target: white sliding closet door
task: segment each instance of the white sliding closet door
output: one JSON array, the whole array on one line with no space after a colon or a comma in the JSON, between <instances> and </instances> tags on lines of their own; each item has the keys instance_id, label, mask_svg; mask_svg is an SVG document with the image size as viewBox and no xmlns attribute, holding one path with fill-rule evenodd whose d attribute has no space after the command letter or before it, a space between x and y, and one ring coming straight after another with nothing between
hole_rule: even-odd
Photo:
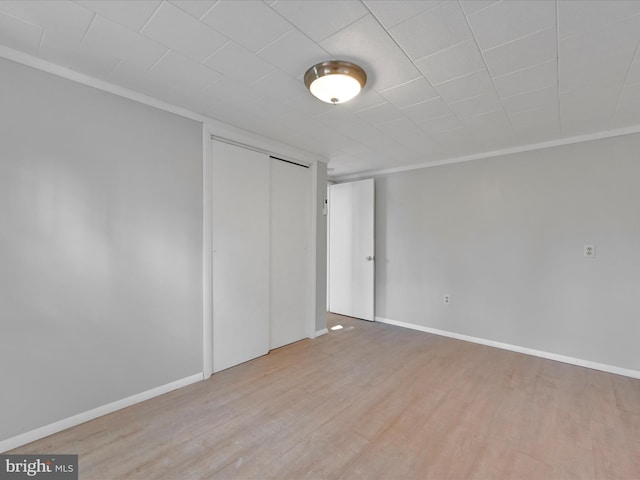
<instances>
[{"instance_id":1,"label":"white sliding closet door","mask_svg":"<svg viewBox=\"0 0 640 480\"><path fill-rule=\"evenodd\" d=\"M310 169L271 158L271 301L270 348L277 348L307 337L310 299L309 283L310 275L310 258L309 245L311 222L311 174Z\"/></svg>"},{"instance_id":2,"label":"white sliding closet door","mask_svg":"<svg viewBox=\"0 0 640 480\"><path fill-rule=\"evenodd\" d=\"M217 141L212 141L212 169L213 177L212 200L212 253L213 325L213 372L219 371L268 353L270 333L269 324L270 244L270 161L266 155Z\"/></svg>"}]
</instances>

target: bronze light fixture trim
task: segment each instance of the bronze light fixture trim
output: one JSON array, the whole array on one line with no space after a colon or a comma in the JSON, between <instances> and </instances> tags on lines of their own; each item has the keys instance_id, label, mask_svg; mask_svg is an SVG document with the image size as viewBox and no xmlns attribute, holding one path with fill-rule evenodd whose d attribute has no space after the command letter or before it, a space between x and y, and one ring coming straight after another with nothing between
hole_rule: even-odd
<instances>
[{"instance_id":1,"label":"bronze light fixture trim","mask_svg":"<svg viewBox=\"0 0 640 480\"><path fill-rule=\"evenodd\" d=\"M310 93L319 99L327 103L337 104L346 102L355 97L366 84L367 76L365 71L357 65L350 62L337 60L332 60L319 63L308 69L304 76L304 82Z\"/></svg>"}]
</instances>

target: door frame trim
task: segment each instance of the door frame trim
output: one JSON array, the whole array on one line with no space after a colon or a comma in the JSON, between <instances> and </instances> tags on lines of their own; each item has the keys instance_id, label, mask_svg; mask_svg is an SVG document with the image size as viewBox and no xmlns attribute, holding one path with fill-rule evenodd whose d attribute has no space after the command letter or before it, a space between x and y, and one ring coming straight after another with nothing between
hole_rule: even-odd
<instances>
[{"instance_id":1,"label":"door frame trim","mask_svg":"<svg viewBox=\"0 0 640 480\"><path fill-rule=\"evenodd\" d=\"M212 166L211 129L203 123L203 161L202 165L203 181L203 206L202 210L203 216L203 237L202 242L203 250L202 254L203 276L203 376L206 381L213 373L213 294L212 287L213 283L212 256L212 206L212 191L213 185Z\"/></svg>"},{"instance_id":2,"label":"door frame trim","mask_svg":"<svg viewBox=\"0 0 640 480\"><path fill-rule=\"evenodd\" d=\"M345 314L341 312L334 312L331 305L331 258L332 254L331 249L331 213L333 205L332 198L332 188L340 185L364 182L371 182L372 190L373 214L372 224L373 230L371 233L372 237L373 282L372 287L372 313L371 318L357 317L368 321L374 322L376 318L376 226L376 183L374 178L361 178L361 179L350 181L328 181L327 194L329 200L328 205L327 238L327 311L335 313Z\"/></svg>"}]
</instances>

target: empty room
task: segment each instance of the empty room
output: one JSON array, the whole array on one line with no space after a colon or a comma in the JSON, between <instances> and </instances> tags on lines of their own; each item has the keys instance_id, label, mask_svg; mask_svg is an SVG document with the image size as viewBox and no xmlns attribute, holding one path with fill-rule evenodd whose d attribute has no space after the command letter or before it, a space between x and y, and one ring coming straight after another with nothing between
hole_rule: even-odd
<instances>
[{"instance_id":1,"label":"empty room","mask_svg":"<svg viewBox=\"0 0 640 480\"><path fill-rule=\"evenodd\" d=\"M640 479L640 0L0 0L0 478L111 480L272 479Z\"/></svg>"}]
</instances>

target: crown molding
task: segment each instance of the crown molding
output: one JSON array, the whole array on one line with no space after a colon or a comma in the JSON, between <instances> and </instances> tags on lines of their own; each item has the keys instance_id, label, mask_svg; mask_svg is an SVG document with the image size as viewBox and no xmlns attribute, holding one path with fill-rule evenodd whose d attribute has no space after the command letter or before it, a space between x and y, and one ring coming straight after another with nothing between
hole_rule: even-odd
<instances>
[{"instance_id":1,"label":"crown molding","mask_svg":"<svg viewBox=\"0 0 640 480\"><path fill-rule=\"evenodd\" d=\"M220 120L209 117L124 87L112 83L10 48L0 45L0 57L88 86L149 106L202 123L212 132L236 141L248 141L257 146L269 150L278 151L293 158L297 157L302 160L327 163L327 159L317 154L263 136L259 134L230 125ZM386 169L373 170L343 175L329 176L330 181L345 181L459 163L508 155L579 143L640 133L640 125L632 126L580 135L520 146L501 149L481 153Z\"/></svg>"},{"instance_id":2,"label":"crown molding","mask_svg":"<svg viewBox=\"0 0 640 480\"><path fill-rule=\"evenodd\" d=\"M603 139L640 133L640 125L634 125L634 126L580 135L520 146L502 149L476 154L440 160L401 167L397 167L386 169L372 170L359 173L331 176L328 178L333 181L339 181L354 180L364 178L433 167L453 164L514 154L527 152Z\"/></svg>"},{"instance_id":3,"label":"crown molding","mask_svg":"<svg viewBox=\"0 0 640 480\"><path fill-rule=\"evenodd\" d=\"M144 94L80 72L8 47L0 45L0 57L81 84L109 93L189 119L200 122L217 135L241 142L246 142L259 147L312 163L319 162L327 163L327 159L321 156L282 142L268 138L256 133L236 127L219 120Z\"/></svg>"}]
</instances>

